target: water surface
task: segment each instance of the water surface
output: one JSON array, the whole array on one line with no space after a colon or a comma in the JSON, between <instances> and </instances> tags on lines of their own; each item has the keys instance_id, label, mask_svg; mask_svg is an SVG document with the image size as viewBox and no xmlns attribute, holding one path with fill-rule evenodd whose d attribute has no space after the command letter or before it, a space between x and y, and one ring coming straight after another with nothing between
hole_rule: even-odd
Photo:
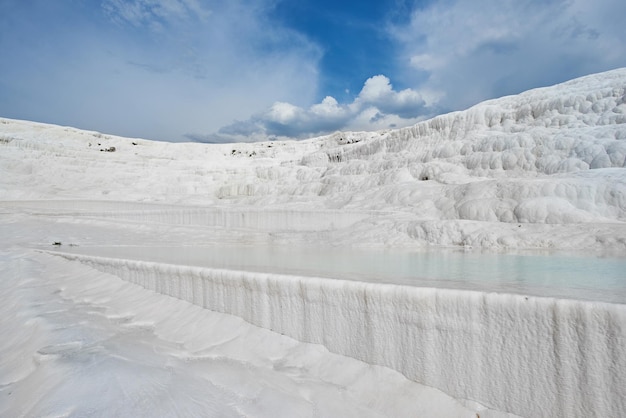
<instances>
[{"instance_id":1,"label":"water surface","mask_svg":"<svg viewBox=\"0 0 626 418\"><path fill-rule=\"evenodd\" d=\"M209 245L192 247L178 246L119 246L61 247L63 251L81 254L215 268L321 277L416 286L463 289L622 303L626 303L626 258L618 255L602 255L578 253L546 253L534 252L512 253L495 253L442 249L435 249L418 251L341 249L332 247L292 246Z\"/></svg>"}]
</instances>

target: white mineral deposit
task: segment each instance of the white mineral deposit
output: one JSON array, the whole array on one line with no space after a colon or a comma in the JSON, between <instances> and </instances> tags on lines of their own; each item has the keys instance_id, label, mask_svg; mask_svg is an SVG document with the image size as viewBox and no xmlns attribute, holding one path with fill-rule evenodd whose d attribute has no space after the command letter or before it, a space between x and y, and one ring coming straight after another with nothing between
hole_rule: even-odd
<instances>
[{"instance_id":1,"label":"white mineral deposit","mask_svg":"<svg viewBox=\"0 0 626 418\"><path fill-rule=\"evenodd\" d=\"M0 117L0 413L1 417L41 416L392 417L624 416L626 410L626 69L622 68L482 103L463 111L442 115L407 128L374 132L341 132L301 141L222 144L164 143Z\"/></svg>"}]
</instances>

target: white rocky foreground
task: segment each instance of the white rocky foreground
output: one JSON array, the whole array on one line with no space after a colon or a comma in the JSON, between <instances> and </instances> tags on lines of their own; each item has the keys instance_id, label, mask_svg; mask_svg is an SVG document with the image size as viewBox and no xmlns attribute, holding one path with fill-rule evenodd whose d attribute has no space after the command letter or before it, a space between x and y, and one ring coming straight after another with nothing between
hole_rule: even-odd
<instances>
[{"instance_id":1,"label":"white rocky foreground","mask_svg":"<svg viewBox=\"0 0 626 418\"><path fill-rule=\"evenodd\" d=\"M0 413L10 416L51 415L123 415L378 416L498 416L508 412L525 416L622 416L626 410L626 304L548 298L471 291L426 288L222 270L72 254L74 247L234 244L289 246L324 245L337 249L360 247L394 249L439 245L495 251L514 249L558 249L626 255L626 68L483 103L465 111L444 115L409 128L373 133L339 133L306 141L208 145L162 143L0 118L0 218L3 306L2 334L10 337L0 344ZM253 324L286 335L280 336L213 311L236 315ZM142 287L192 303L148 292Z\"/></svg>"}]
</instances>

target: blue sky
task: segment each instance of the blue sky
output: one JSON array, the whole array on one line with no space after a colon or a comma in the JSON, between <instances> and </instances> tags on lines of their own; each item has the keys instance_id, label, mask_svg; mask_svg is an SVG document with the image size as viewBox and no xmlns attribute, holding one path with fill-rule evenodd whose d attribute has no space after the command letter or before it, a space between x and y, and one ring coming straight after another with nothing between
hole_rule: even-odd
<instances>
[{"instance_id":1,"label":"blue sky","mask_svg":"<svg viewBox=\"0 0 626 418\"><path fill-rule=\"evenodd\" d=\"M561 82L579 76L626 66L626 3L621 0L385 0L378 1L282 0L237 0L221 1L183 0L0 0L0 116L66 125L120 135L162 140L219 142L308 137L338 130L372 130L406 126L440 113L463 109L483 100Z\"/></svg>"}]
</instances>

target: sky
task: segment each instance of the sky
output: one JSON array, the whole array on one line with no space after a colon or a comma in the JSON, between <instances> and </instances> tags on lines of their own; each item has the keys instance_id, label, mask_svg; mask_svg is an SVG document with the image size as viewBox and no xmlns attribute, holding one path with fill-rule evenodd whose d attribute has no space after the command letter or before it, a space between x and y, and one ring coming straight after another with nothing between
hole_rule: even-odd
<instances>
[{"instance_id":1,"label":"sky","mask_svg":"<svg viewBox=\"0 0 626 418\"><path fill-rule=\"evenodd\" d=\"M626 3L622 0L375 0L345 1L313 0L0 0L0 116L69 126L118 135L168 141L230 142L312 137L340 130L377 130L408 126L442 113L464 109L481 101L565 81L576 77L626 66Z\"/></svg>"}]
</instances>

